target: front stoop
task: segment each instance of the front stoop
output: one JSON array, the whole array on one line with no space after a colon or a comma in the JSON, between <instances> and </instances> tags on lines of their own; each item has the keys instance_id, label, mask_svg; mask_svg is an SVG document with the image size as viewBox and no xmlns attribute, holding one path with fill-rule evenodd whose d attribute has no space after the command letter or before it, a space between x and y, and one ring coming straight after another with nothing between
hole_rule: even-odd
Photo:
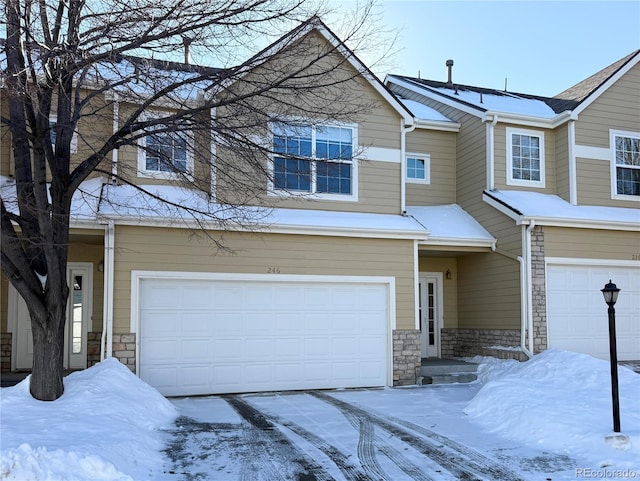
<instances>
[{"instance_id":1,"label":"front stoop","mask_svg":"<svg viewBox=\"0 0 640 481\"><path fill-rule=\"evenodd\" d=\"M422 359L422 363L419 376L419 384L435 384L466 383L477 380L477 364L455 359L427 358L429 359Z\"/></svg>"}]
</instances>

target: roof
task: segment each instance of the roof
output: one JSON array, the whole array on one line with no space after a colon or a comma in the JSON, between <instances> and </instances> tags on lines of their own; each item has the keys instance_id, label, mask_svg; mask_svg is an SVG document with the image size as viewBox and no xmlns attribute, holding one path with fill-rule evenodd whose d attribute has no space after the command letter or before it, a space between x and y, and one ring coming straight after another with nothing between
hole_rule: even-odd
<instances>
[{"instance_id":1,"label":"roof","mask_svg":"<svg viewBox=\"0 0 640 481\"><path fill-rule=\"evenodd\" d=\"M602 206L574 205L556 195L533 192L509 190L499 190L489 191L485 190L483 194L483 200L513 219L519 224L527 224L534 220L537 224L560 226L640 231L640 209Z\"/></svg>"}]
</instances>

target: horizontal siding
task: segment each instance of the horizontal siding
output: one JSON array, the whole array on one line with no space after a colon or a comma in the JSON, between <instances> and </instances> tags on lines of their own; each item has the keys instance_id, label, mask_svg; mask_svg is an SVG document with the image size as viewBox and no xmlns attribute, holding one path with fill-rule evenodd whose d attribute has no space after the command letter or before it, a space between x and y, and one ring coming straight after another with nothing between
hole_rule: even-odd
<instances>
[{"instance_id":1,"label":"horizontal siding","mask_svg":"<svg viewBox=\"0 0 640 481\"><path fill-rule=\"evenodd\" d=\"M430 158L430 184L406 183L406 205L439 205L456 203L456 133L450 132L441 132L419 129L408 134L406 141L406 152L413 153L428 154Z\"/></svg>"},{"instance_id":2,"label":"horizontal siding","mask_svg":"<svg viewBox=\"0 0 640 481\"><path fill-rule=\"evenodd\" d=\"M609 129L640 132L640 63L629 71L581 113L576 124L576 144L609 148Z\"/></svg>"},{"instance_id":3,"label":"horizontal siding","mask_svg":"<svg viewBox=\"0 0 640 481\"><path fill-rule=\"evenodd\" d=\"M559 127L555 131L555 157L556 161L555 176L556 180L555 184L556 190L556 194L565 200L570 202L569 181L569 158L568 135L568 127L564 125Z\"/></svg>"},{"instance_id":4,"label":"horizontal siding","mask_svg":"<svg viewBox=\"0 0 640 481\"><path fill-rule=\"evenodd\" d=\"M611 166L610 161L606 160L588 159L578 158L576 162L578 201L579 205L596 205L631 208L638 209L640 206L637 201L631 201L612 199L611 174Z\"/></svg>"},{"instance_id":5,"label":"horizontal siding","mask_svg":"<svg viewBox=\"0 0 640 481\"><path fill-rule=\"evenodd\" d=\"M457 290L458 270L456 258L434 257L425 257L421 256L419 259L419 273L434 272L442 273L443 277L443 328L458 328L458 297ZM451 271L451 279L446 279L446 272Z\"/></svg>"},{"instance_id":6,"label":"horizontal siding","mask_svg":"<svg viewBox=\"0 0 640 481\"><path fill-rule=\"evenodd\" d=\"M393 276L396 280L397 329L411 329L415 327L414 310L413 241L402 241L290 235L223 233L210 233L232 252L218 252L212 247L210 239L192 235L191 231L180 229L165 229L117 226L116 231L115 291L114 296L114 333L129 332L130 322L131 270L157 270L195 272L252 273L266 274L270 268L278 268L281 274L367 276Z\"/></svg>"},{"instance_id":7,"label":"horizontal siding","mask_svg":"<svg viewBox=\"0 0 640 481\"><path fill-rule=\"evenodd\" d=\"M545 244L545 257L554 257L584 258L593 259L611 259L628 261L637 260L640 255L640 232L612 231L593 229L579 229L552 227L547 226L544 230Z\"/></svg>"}]
</instances>

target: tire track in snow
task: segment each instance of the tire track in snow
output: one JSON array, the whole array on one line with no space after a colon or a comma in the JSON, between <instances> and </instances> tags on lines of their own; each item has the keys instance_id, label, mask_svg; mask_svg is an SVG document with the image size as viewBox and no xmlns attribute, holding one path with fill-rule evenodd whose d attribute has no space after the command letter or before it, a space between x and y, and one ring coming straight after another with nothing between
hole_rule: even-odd
<instances>
[{"instance_id":1,"label":"tire track in snow","mask_svg":"<svg viewBox=\"0 0 640 481\"><path fill-rule=\"evenodd\" d=\"M261 449L252 450L250 457L258 457L260 461L256 466L256 462L251 459L245 459L247 466L252 468L247 470L243 469L241 479L245 481L252 481L256 479L256 474L266 468L267 472L266 480L275 480L290 481L289 475L280 468L281 464L296 464L303 470L296 473L296 481L332 481L333 477L326 472L324 468L301 451L268 419L268 415L264 414L237 396L226 395L221 397L247 422L246 439L250 446L260 447Z\"/></svg>"},{"instance_id":2,"label":"tire track in snow","mask_svg":"<svg viewBox=\"0 0 640 481\"><path fill-rule=\"evenodd\" d=\"M487 479L493 481L525 481L520 475L497 462L467 447L436 433L409 422L387 417L383 417L366 411L350 403L343 401L321 392L309 392L315 397L337 407L342 411L351 413L368 418L374 423L406 443L411 445L433 460L460 480L475 481L479 479Z\"/></svg>"}]
</instances>

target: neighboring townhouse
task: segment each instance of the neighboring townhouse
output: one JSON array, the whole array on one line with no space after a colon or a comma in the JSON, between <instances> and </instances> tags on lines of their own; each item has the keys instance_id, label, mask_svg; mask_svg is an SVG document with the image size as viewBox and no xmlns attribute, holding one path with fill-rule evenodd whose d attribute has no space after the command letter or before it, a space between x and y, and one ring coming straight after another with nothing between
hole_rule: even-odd
<instances>
[{"instance_id":1,"label":"neighboring townhouse","mask_svg":"<svg viewBox=\"0 0 640 481\"><path fill-rule=\"evenodd\" d=\"M616 308L618 359L640 359L640 51L636 51L553 98L454 84L451 73L452 61L446 83L389 74L385 83L411 110L417 103L460 125L456 135L454 202L476 219L496 240L493 252L455 255L456 300L444 298L444 324L441 333L441 355L467 355L491 352L491 345L520 357L551 348L573 350L608 359L609 353L606 306L599 291L610 279L622 289ZM428 181L422 190L407 183L407 211L415 216L431 207L427 192L438 188ZM440 260L441 252L432 253L432 238L419 242L419 272L431 270ZM438 143L429 142L421 152L426 161L419 163L436 176L438 171L433 163ZM407 182L415 175L408 159Z\"/></svg>"}]
</instances>

